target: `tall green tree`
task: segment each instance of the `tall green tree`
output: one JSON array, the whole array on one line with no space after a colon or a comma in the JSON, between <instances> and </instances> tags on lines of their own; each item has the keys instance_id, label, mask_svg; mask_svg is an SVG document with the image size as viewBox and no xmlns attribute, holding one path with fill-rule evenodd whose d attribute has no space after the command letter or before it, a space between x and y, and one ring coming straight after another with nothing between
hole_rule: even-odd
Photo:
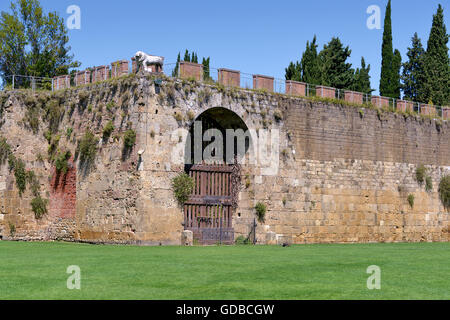
<instances>
[{"instance_id":1,"label":"tall green tree","mask_svg":"<svg viewBox=\"0 0 450 320\"><path fill-rule=\"evenodd\" d=\"M411 40L412 43L407 52L408 61L402 64L403 70L401 79L402 81L402 88L404 99L414 101L419 101L419 92L421 92L423 84L423 60L425 51L422 45L421 40L416 32Z\"/></svg>"},{"instance_id":2,"label":"tall green tree","mask_svg":"<svg viewBox=\"0 0 450 320\"><path fill-rule=\"evenodd\" d=\"M354 71L351 64L346 61L351 56L351 51L348 46L345 48L339 38L333 37L329 43L325 45L323 49L319 54L321 77L321 84L323 85L341 89L348 89L352 87L354 79Z\"/></svg>"},{"instance_id":3,"label":"tall green tree","mask_svg":"<svg viewBox=\"0 0 450 320\"><path fill-rule=\"evenodd\" d=\"M302 81L312 84L320 84L321 80L320 62L317 51L318 46L316 42L317 39L315 34L312 42L307 41L306 48L302 56L300 64L300 68L302 71Z\"/></svg>"},{"instance_id":4,"label":"tall green tree","mask_svg":"<svg viewBox=\"0 0 450 320\"><path fill-rule=\"evenodd\" d=\"M419 95L420 101L426 103L431 102L437 105L445 105L450 103L450 67L447 42L448 43L449 38L444 21L444 15L442 6L440 4L435 15L434 15L426 52L424 56L424 82Z\"/></svg>"},{"instance_id":5,"label":"tall green tree","mask_svg":"<svg viewBox=\"0 0 450 320\"><path fill-rule=\"evenodd\" d=\"M51 77L59 75L68 74L70 68L75 68L79 66L79 62L74 61L73 56L69 54L70 50L68 32L63 19L56 12L52 12L45 14L38 0L18 0L10 5L11 13L2 11L0 18L0 73L4 80L9 84L9 80L4 78L8 75L17 74L45 77Z\"/></svg>"},{"instance_id":6,"label":"tall green tree","mask_svg":"<svg viewBox=\"0 0 450 320\"><path fill-rule=\"evenodd\" d=\"M301 81L302 79L302 74L301 65L298 61L296 62L290 62L289 66L286 68L285 69L285 76L286 80Z\"/></svg>"},{"instance_id":7,"label":"tall green tree","mask_svg":"<svg viewBox=\"0 0 450 320\"><path fill-rule=\"evenodd\" d=\"M186 48L185 54L183 60L183 61L187 62L191 62L191 57L188 50Z\"/></svg>"},{"instance_id":8,"label":"tall green tree","mask_svg":"<svg viewBox=\"0 0 450 320\"><path fill-rule=\"evenodd\" d=\"M392 97L398 99L400 99L401 95L401 75L402 59L400 51L397 49L395 49L394 54L393 66L392 72L393 70L392 87Z\"/></svg>"},{"instance_id":9,"label":"tall green tree","mask_svg":"<svg viewBox=\"0 0 450 320\"><path fill-rule=\"evenodd\" d=\"M206 58L204 58L202 59L203 71L203 80L212 80L211 76L210 75L210 57Z\"/></svg>"},{"instance_id":10,"label":"tall green tree","mask_svg":"<svg viewBox=\"0 0 450 320\"><path fill-rule=\"evenodd\" d=\"M391 0L389 0L386 9L384 24L383 40L382 47L382 56L380 84L379 91L380 89L380 95L394 98L398 97L398 91L400 75L397 67L398 61L398 56L396 57L394 53L393 46L392 30L391 13Z\"/></svg>"},{"instance_id":11,"label":"tall green tree","mask_svg":"<svg viewBox=\"0 0 450 320\"><path fill-rule=\"evenodd\" d=\"M374 91L371 87L370 76L370 63L367 67L366 65L364 57L362 57L361 60L361 68L357 68L355 72L354 77L353 83L350 89L355 91L369 94Z\"/></svg>"},{"instance_id":12,"label":"tall green tree","mask_svg":"<svg viewBox=\"0 0 450 320\"><path fill-rule=\"evenodd\" d=\"M179 65L181 56L180 58L180 53L179 51L177 58L176 65L172 72L172 77L177 77L178 75Z\"/></svg>"}]
</instances>

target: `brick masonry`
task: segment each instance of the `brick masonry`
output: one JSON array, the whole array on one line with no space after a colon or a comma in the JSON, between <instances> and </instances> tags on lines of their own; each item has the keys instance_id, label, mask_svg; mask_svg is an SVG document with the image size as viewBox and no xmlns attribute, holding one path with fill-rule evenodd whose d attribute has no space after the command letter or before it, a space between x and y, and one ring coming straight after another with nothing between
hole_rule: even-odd
<instances>
[{"instance_id":1,"label":"brick masonry","mask_svg":"<svg viewBox=\"0 0 450 320\"><path fill-rule=\"evenodd\" d=\"M75 83L78 87L78 85L83 85L91 83L91 73L89 70L85 70L75 74Z\"/></svg>"},{"instance_id":2,"label":"brick masonry","mask_svg":"<svg viewBox=\"0 0 450 320\"><path fill-rule=\"evenodd\" d=\"M261 75L253 75L253 89L261 89L266 90L269 92L273 92L274 88L274 78L269 76Z\"/></svg>"},{"instance_id":3,"label":"brick masonry","mask_svg":"<svg viewBox=\"0 0 450 320\"><path fill-rule=\"evenodd\" d=\"M432 105L420 104L420 113L424 115L436 115L436 108L433 106Z\"/></svg>"},{"instance_id":4,"label":"brick masonry","mask_svg":"<svg viewBox=\"0 0 450 320\"><path fill-rule=\"evenodd\" d=\"M443 109L442 114L444 119L450 119L450 107L443 107L442 111Z\"/></svg>"},{"instance_id":5,"label":"brick masonry","mask_svg":"<svg viewBox=\"0 0 450 320\"><path fill-rule=\"evenodd\" d=\"M192 78L200 82L203 78L203 66L204 65L195 63L182 61L180 62L179 63L179 72L180 78Z\"/></svg>"},{"instance_id":6,"label":"brick masonry","mask_svg":"<svg viewBox=\"0 0 450 320\"><path fill-rule=\"evenodd\" d=\"M50 183L50 196L49 209L50 215L60 218L75 218L76 208L76 190L77 174L76 165L74 164L72 159L69 164L69 171L65 174L61 173L57 173L55 168L52 169L52 179Z\"/></svg>"},{"instance_id":7,"label":"brick masonry","mask_svg":"<svg viewBox=\"0 0 450 320\"><path fill-rule=\"evenodd\" d=\"M110 76L110 71L109 66L98 66L100 67L95 67L93 73L93 82L96 82L108 80Z\"/></svg>"},{"instance_id":8,"label":"brick masonry","mask_svg":"<svg viewBox=\"0 0 450 320\"><path fill-rule=\"evenodd\" d=\"M390 99L386 97L374 96L373 95L371 100L373 105L380 108L387 107L389 106L389 101Z\"/></svg>"},{"instance_id":9,"label":"brick masonry","mask_svg":"<svg viewBox=\"0 0 450 320\"><path fill-rule=\"evenodd\" d=\"M240 87L240 73L239 71L222 68L223 69L218 69L218 82L223 85L225 86Z\"/></svg>"},{"instance_id":10,"label":"brick masonry","mask_svg":"<svg viewBox=\"0 0 450 320\"><path fill-rule=\"evenodd\" d=\"M129 73L129 64L127 60L121 60L111 63L111 77L119 77L130 74Z\"/></svg>"},{"instance_id":11,"label":"brick masonry","mask_svg":"<svg viewBox=\"0 0 450 320\"><path fill-rule=\"evenodd\" d=\"M406 111L413 112L414 110L414 103L410 101L398 100L397 101L397 110L404 112L408 112Z\"/></svg>"},{"instance_id":12,"label":"brick masonry","mask_svg":"<svg viewBox=\"0 0 450 320\"><path fill-rule=\"evenodd\" d=\"M350 91L345 91L344 93L344 97L345 101L358 104L362 104L363 102L363 94L358 92Z\"/></svg>"},{"instance_id":13,"label":"brick masonry","mask_svg":"<svg viewBox=\"0 0 450 320\"><path fill-rule=\"evenodd\" d=\"M285 93L290 95L299 96L306 96L306 86L307 84L303 82L299 82L290 80L286 80L285 85Z\"/></svg>"},{"instance_id":14,"label":"brick masonry","mask_svg":"<svg viewBox=\"0 0 450 320\"><path fill-rule=\"evenodd\" d=\"M335 95L336 89L334 88L322 86L316 86L316 96L321 97L334 99L335 97Z\"/></svg>"},{"instance_id":15,"label":"brick masonry","mask_svg":"<svg viewBox=\"0 0 450 320\"><path fill-rule=\"evenodd\" d=\"M68 75L64 75L62 76L54 77L53 80L53 85L55 90L58 90L68 88L70 87L70 76Z\"/></svg>"}]
</instances>

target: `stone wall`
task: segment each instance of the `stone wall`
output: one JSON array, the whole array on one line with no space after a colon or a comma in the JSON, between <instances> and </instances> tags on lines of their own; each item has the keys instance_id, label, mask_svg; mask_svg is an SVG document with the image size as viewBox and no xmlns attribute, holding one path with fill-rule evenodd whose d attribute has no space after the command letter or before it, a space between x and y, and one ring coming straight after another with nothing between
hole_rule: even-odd
<instances>
[{"instance_id":1,"label":"stone wall","mask_svg":"<svg viewBox=\"0 0 450 320\"><path fill-rule=\"evenodd\" d=\"M98 138L95 165L86 172L75 156L63 183L56 184L54 164L50 160L38 161L36 154L47 155L48 144L43 134L49 127L42 106L39 131L33 133L24 120L30 109L30 99L22 92L9 93L3 103L0 135L6 138L16 155L25 161L28 169L33 169L41 178L42 194L50 200L48 213L41 219L35 218L30 205L32 196L28 189L21 197L6 163L0 168L0 232L4 239L41 240L60 239L74 241L111 243L131 243L152 245L181 243L183 215L174 198L170 180L184 169L183 155L186 133L195 118L207 110L218 107L233 111L249 129L258 130L266 129L279 130L279 149L272 167L245 163L242 167L242 187L239 197L239 205L233 216L233 225L237 236L247 236L255 217L254 205L263 201L268 207L265 222L257 222L257 238L259 243L289 242L296 243L339 242L449 241L449 218L438 197L437 187L442 176L450 173L450 124L446 122L374 110L255 91L199 84L194 82L164 78L160 87L151 76L132 75L126 77L69 89L44 98L36 96L35 100L59 101L64 113L59 124L60 148L66 148L76 155L77 143L89 127ZM420 163L426 165L433 182L433 190L428 192L415 181L415 170ZM128 155L123 153L123 135L128 128L136 132L136 145ZM114 123L114 131L108 139L102 139L102 131L108 121ZM414 207L408 204L407 198L412 193L415 197ZM70 126L74 133L67 138L65 133ZM15 234L10 233L10 225L15 225Z\"/></svg>"}]
</instances>

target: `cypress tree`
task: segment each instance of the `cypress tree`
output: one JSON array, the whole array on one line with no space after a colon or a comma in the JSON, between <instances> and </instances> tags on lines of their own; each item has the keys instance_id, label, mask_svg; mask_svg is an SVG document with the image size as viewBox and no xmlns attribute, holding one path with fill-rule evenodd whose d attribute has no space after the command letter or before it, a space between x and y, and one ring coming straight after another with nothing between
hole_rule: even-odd
<instances>
[{"instance_id":1,"label":"cypress tree","mask_svg":"<svg viewBox=\"0 0 450 320\"><path fill-rule=\"evenodd\" d=\"M290 62L289 66L285 69L285 76L286 80L288 80L301 81L302 77L301 70L301 65L298 61L296 62Z\"/></svg>"},{"instance_id":2,"label":"cypress tree","mask_svg":"<svg viewBox=\"0 0 450 320\"><path fill-rule=\"evenodd\" d=\"M398 99L400 99L401 83L401 78L400 73L402 64L402 60L400 51L396 49L395 48L394 55L392 74L393 75L392 82L392 93L391 97Z\"/></svg>"},{"instance_id":3,"label":"cypress tree","mask_svg":"<svg viewBox=\"0 0 450 320\"><path fill-rule=\"evenodd\" d=\"M403 70L401 79L402 81L402 90L404 95L404 99L415 101L419 101L419 93L422 89L423 81L423 60L425 51L422 45L421 40L416 32L412 38L412 43L411 47L407 51L408 60L403 65Z\"/></svg>"},{"instance_id":4,"label":"cypress tree","mask_svg":"<svg viewBox=\"0 0 450 320\"><path fill-rule=\"evenodd\" d=\"M351 86L351 90L353 90L359 92L366 93L370 94L370 93L375 90L371 89L370 76L370 63L367 67L366 65L364 57L362 57L361 60L361 68L357 68L355 72L353 85Z\"/></svg>"},{"instance_id":5,"label":"cypress tree","mask_svg":"<svg viewBox=\"0 0 450 320\"><path fill-rule=\"evenodd\" d=\"M382 49L382 61L380 83L379 89L380 95L388 97L395 97L395 84L394 65L394 58L392 33L391 16L391 0L389 0L387 5L384 23L384 27Z\"/></svg>"},{"instance_id":6,"label":"cypress tree","mask_svg":"<svg viewBox=\"0 0 450 320\"><path fill-rule=\"evenodd\" d=\"M196 53L194 52L192 52L192 55L191 62L196 63L198 63L198 58Z\"/></svg>"},{"instance_id":7,"label":"cypress tree","mask_svg":"<svg viewBox=\"0 0 450 320\"><path fill-rule=\"evenodd\" d=\"M446 31L446 27L444 23L443 7L439 4L437 12L433 17L433 21L427 45L427 49L424 58L424 83L420 93L419 94L419 99L425 103L431 102L437 105L447 105L450 101L450 67L447 42L448 43L449 36Z\"/></svg>"},{"instance_id":8,"label":"cypress tree","mask_svg":"<svg viewBox=\"0 0 450 320\"><path fill-rule=\"evenodd\" d=\"M206 80L211 80L210 73L210 57L206 58L204 58L202 59L203 69L203 79Z\"/></svg>"},{"instance_id":9,"label":"cypress tree","mask_svg":"<svg viewBox=\"0 0 450 320\"><path fill-rule=\"evenodd\" d=\"M190 59L189 51L186 49L183 61L187 62L191 62L191 57Z\"/></svg>"},{"instance_id":10,"label":"cypress tree","mask_svg":"<svg viewBox=\"0 0 450 320\"><path fill-rule=\"evenodd\" d=\"M172 77L177 77L178 75L179 66L180 58L180 53L179 51L177 58L176 65L172 72Z\"/></svg>"},{"instance_id":11,"label":"cypress tree","mask_svg":"<svg viewBox=\"0 0 450 320\"><path fill-rule=\"evenodd\" d=\"M303 53L299 68L301 69L302 73L302 81L312 84L320 84L321 79L320 66L320 62L318 56L317 49L318 45L316 43L316 35L311 42L307 41L305 52Z\"/></svg>"}]
</instances>

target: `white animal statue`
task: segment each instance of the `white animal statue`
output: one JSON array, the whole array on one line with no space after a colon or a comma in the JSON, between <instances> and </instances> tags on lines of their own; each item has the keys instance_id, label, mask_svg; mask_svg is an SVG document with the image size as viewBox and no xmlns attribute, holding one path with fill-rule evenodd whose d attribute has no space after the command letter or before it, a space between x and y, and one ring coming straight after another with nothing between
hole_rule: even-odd
<instances>
[{"instance_id":1,"label":"white animal statue","mask_svg":"<svg viewBox=\"0 0 450 320\"><path fill-rule=\"evenodd\" d=\"M142 65L144 69L144 71L148 72L152 72L151 66L153 65L160 66L161 70L164 63L164 57L150 55L145 53L141 51L139 51L135 54L136 60L137 61L139 61Z\"/></svg>"}]
</instances>

